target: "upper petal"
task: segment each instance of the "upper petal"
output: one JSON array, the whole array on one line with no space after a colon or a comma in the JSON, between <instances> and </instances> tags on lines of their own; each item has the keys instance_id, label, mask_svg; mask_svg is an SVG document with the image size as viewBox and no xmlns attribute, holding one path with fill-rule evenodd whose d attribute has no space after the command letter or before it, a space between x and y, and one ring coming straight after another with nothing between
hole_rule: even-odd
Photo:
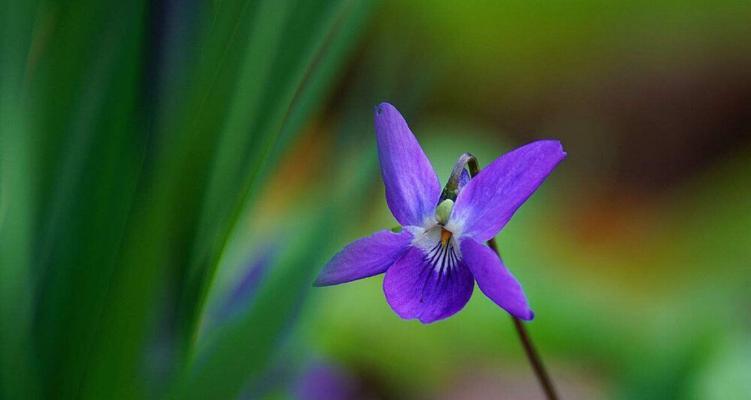
<instances>
[{"instance_id":1,"label":"upper petal","mask_svg":"<svg viewBox=\"0 0 751 400\"><path fill-rule=\"evenodd\" d=\"M472 273L481 291L495 303L514 316L523 320L530 320L535 316L528 304L526 297L520 284L505 267L499 257L489 248L470 238L463 238L460 245L465 264Z\"/></svg>"},{"instance_id":2,"label":"upper petal","mask_svg":"<svg viewBox=\"0 0 751 400\"><path fill-rule=\"evenodd\" d=\"M354 241L343 249L330 260L316 279L314 286L325 286L343 283L376 275L384 272L400 257L409 246L413 236L409 231L405 230L399 233L395 233L388 230L384 230L375 233L371 236Z\"/></svg>"},{"instance_id":3,"label":"upper petal","mask_svg":"<svg viewBox=\"0 0 751 400\"><path fill-rule=\"evenodd\" d=\"M439 181L428 159L400 113L391 105L387 103L382 103L375 109L375 126L382 177L385 185L387 203L393 215L401 225L412 225L419 226L423 225L425 217L432 215L440 195L441 190Z\"/></svg>"},{"instance_id":4,"label":"upper petal","mask_svg":"<svg viewBox=\"0 0 751 400\"><path fill-rule=\"evenodd\" d=\"M481 242L488 240L496 235L510 219L514 213L539 186L555 167L566 155L559 141L549 140L542 140L525 145L496 159L469 182L459 194L449 223L462 226L462 236L470 236Z\"/></svg>"},{"instance_id":5,"label":"upper petal","mask_svg":"<svg viewBox=\"0 0 751 400\"><path fill-rule=\"evenodd\" d=\"M462 309L471 297L474 286L472 275L458 259L454 257L453 268L436 268L434 261L431 265L430 260L422 249L412 246L386 273L383 285L385 295L388 303L399 316L405 319L418 319L423 323L429 323L449 317Z\"/></svg>"}]
</instances>

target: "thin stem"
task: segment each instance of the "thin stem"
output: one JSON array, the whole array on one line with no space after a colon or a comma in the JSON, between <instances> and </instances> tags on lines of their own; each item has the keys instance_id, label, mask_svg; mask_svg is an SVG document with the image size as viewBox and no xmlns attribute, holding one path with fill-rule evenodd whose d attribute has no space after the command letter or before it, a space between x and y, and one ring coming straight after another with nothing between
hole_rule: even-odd
<instances>
[{"instance_id":1,"label":"thin stem","mask_svg":"<svg viewBox=\"0 0 751 400\"><path fill-rule=\"evenodd\" d=\"M543 363L541 358L535 348L523 322L517 318L512 316L513 323L521 341L527 357L540 384L548 400L557 400L558 397L551 380ZM480 171L479 164L476 158L469 153L464 153L460 158L452 173L452 176L458 176L457 170L466 166L472 177L476 176ZM493 250L496 255L501 258L494 238L487 241L487 245Z\"/></svg>"},{"instance_id":2,"label":"thin stem","mask_svg":"<svg viewBox=\"0 0 751 400\"><path fill-rule=\"evenodd\" d=\"M557 400L558 397L550 377L543 363L541 358L535 348L523 322L514 316L511 316L516 330L521 341L527 357L542 388L548 400ZM500 257L495 240L491 238L487 243L490 248Z\"/></svg>"}]
</instances>

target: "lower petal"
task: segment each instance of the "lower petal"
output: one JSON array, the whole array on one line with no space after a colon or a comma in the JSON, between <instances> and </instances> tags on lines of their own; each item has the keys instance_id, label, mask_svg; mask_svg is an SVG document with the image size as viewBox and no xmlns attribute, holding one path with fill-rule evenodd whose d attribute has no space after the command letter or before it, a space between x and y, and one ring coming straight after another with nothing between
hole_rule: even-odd
<instances>
[{"instance_id":1,"label":"lower petal","mask_svg":"<svg viewBox=\"0 0 751 400\"><path fill-rule=\"evenodd\" d=\"M519 283L502 263L501 259L488 247L477 242L470 238L463 238L460 247L464 261L476 280L481 291L499 306L517 318L524 320L532 320L534 315L527 302L526 297Z\"/></svg>"},{"instance_id":2,"label":"lower petal","mask_svg":"<svg viewBox=\"0 0 751 400\"><path fill-rule=\"evenodd\" d=\"M398 234L388 230L384 230L375 233L368 237L357 240L347 246L330 260L316 279L314 286L325 286L339 284L376 275L384 272L400 257L409 246L413 236L409 231L404 230Z\"/></svg>"},{"instance_id":3,"label":"lower petal","mask_svg":"<svg viewBox=\"0 0 751 400\"><path fill-rule=\"evenodd\" d=\"M405 319L418 319L423 323L429 323L449 317L463 308L471 297L474 286L474 280L471 273L460 261L452 268L437 269L430 261L423 250L412 246L386 273L383 289L388 303L399 316Z\"/></svg>"}]
</instances>

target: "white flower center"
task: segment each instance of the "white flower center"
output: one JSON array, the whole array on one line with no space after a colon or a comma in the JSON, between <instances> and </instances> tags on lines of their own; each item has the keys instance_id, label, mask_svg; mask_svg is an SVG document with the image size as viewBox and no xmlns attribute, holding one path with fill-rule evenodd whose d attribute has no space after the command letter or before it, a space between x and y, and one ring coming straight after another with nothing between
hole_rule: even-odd
<instances>
[{"instance_id":1,"label":"white flower center","mask_svg":"<svg viewBox=\"0 0 751 400\"><path fill-rule=\"evenodd\" d=\"M437 224L420 232L416 232L412 244L422 250L425 255L425 262L432 266L435 272L442 274L449 272L459 264L461 260L461 253L455 235L441 225Z\"/></svg>"}]
</instances>

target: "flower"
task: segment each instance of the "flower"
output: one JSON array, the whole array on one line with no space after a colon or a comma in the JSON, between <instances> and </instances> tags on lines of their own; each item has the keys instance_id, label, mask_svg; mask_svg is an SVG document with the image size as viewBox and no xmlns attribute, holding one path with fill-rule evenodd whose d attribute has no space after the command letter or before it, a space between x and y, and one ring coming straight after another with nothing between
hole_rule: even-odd
<instances>
[{"instance_id":1,"label":"flower","mask_svg":"<svg viewBox=\"0 0 751 400\"><path fill-rule=\"evenodd\" d=\"M462 163L453 172L455 199L442 193L439 181L428 159L400 113L391 104L383 103L375 108L375 126L379 158L388 207L402 228L400 232L383 230L349 244L329 261L316 280L315 286L335 285L384 273L383 290L388 303L399 316L405 319L418 319L423 323L429 323L449 317L463 308L472 295L475 281L482 292L500 307L519 319L530 320L534 317L521 286L494 252L483 243L493 238L506 224L515 212L537 188L566 155L559 141L543 140L525 145L498 158L470 180Z\"/></svg>"}]
</instances>

